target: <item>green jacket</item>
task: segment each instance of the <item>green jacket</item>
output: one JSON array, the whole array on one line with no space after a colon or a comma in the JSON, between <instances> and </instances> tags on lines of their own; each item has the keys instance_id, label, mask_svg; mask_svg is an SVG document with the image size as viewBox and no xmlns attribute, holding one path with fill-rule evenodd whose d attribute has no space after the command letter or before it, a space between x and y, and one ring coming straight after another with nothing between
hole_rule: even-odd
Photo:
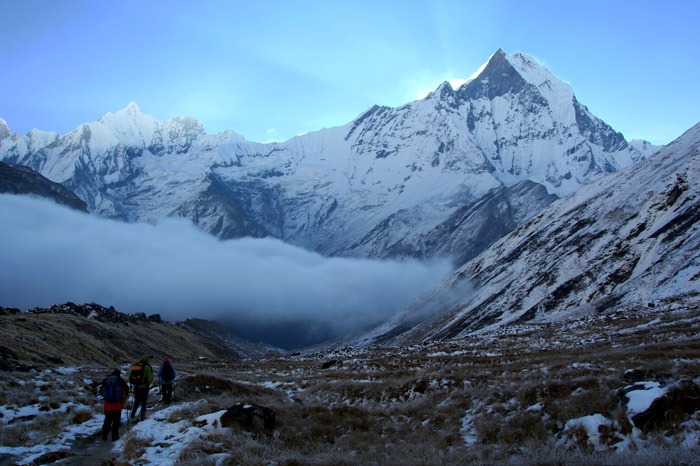
<instances>
[{"instance_id":1,"label":"green jacket","mask_svg":"<svg viewBox=\"0 0 700 466\"><path fill-rule=\"evenodd\" d=\"M141 384L135 384L134 386L137 388L148 388L152 383L154 379L153 369L149 363L148 364L149 357L144 355L141 359L137 364L143 366L143 369L145 382ZM129 369L127 376L127 380L129 380L131 375L131 369Z\"/></svg>"}]
</instances>

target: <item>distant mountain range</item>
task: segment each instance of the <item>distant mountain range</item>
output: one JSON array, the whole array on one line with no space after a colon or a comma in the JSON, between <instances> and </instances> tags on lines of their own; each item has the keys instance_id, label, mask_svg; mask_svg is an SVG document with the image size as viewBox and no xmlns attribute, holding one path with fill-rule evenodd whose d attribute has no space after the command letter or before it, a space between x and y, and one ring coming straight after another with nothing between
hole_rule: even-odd
<instances>
[{"instance_id":1,"label":"distant mountain range","mask_svg":"<svg viewBox=\"0 0 700 466\"><path fill-rule=\"evenodd\" d=\"M398 257L432 258L449 256L456 265L464 264L557 199L609 174L644 160L658 148L642 141L628 141L577 101L572 89L526 55L497 51L476 77L455 90L446 82L424 99L397 108L373 107L346 125L298 136L282 143L251 143L232 131L208 136L199 122L186 116L162 122L142 113L136 103L64 135L34 130L22 136L12 133L4 121L0 119L0 160L29 167L78 194L92 214L134 222L153 222L168 216L184 217L219 238L272 236L322 254L375 258Z\"/></svg>"}]
</instances>

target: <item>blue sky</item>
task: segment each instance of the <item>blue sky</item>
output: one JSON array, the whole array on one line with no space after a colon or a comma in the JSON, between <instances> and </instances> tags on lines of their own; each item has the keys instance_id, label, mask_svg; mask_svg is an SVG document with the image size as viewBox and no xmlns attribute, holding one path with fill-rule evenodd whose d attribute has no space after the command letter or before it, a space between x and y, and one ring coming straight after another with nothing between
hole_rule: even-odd
<instances>
[{"instance_id":1,"label":"blue sky","mask_svg":"<svg viewBox=\"0 0 700 466\"><path fill-rule=\"evenodd\" d=\"M667 143L700 120L700 27L700 2L684 0L648 1L535 1L401 0L276 1L78 0L3 0L0 10L0 116L20 135L34 128L64 133L136 101L144 112L162 120L186 114L201 120L210 134L231 129L254 141L284 140L298 134L347 123L374 104L398 106L414 100L447 79L467 78L501 46L507 53L526 52L572 86L579 101L629 139L644 138L657 144Z\"/></svg>"}]
</instances>

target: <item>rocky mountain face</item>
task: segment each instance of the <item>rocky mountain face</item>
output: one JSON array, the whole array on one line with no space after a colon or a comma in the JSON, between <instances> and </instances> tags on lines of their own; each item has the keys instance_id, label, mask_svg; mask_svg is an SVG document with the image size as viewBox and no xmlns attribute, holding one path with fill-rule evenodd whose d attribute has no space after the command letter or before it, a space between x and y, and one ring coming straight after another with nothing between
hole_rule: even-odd
<instances>
[{"instance_id":1,"label":"rocky mountain face","mask_svg":"<svg viewBox=\"0 0 700 466\"><path fill-rule=\"evenodd\" d=\"M649 156L657 148L645 143L631 144L577 101L571 88L524 54L508 55L499 49L477 77L455 90L446 82L426 98L397 108L373 107L348 124L303 135L282 143L264 144L250 142L231 131L210 136L196 120L182 117L162 122L142 113L135 103L64 135L33 130L22 137L12 133L6 123L0 120L0 160L28 166L76 193L94 214L134 222L154 222L170 215L188 218L202 229L222 238L273 236L296 245L326 254L365 257L420 257L451 256L459 265L538 212L558 196L569 194L603 175L625 168Z\"/></svg>"},{"instance_id":2,"label":"rocky mountain face","mask_svg":"<svg viewBox=\"0 0 700 466\"><path fill-rule=\"evenodd\" d=\"M700 123L649 159L620 172L596 181L567 197L555 202L462 267L436 291L402 315L365 336L363 343L401 344L457 338L525 324L544 324L570 319L618 312L627 315L655 312L662 316L676 310L697 309L700 302Z\"/></svg>"},{"instance_id":3,"label":"rocky mountain face","mask_svg":"<svg viewBox=\"0 0 700 466\"><path fill-rule=\"evenodd\" d=\"M0 162L0 193L35 195L52 199L56 202L74 209L87 212L87 204L79 198L72 192L61 185L46 178L28 167Z\"/></svg>"}]
</instances>

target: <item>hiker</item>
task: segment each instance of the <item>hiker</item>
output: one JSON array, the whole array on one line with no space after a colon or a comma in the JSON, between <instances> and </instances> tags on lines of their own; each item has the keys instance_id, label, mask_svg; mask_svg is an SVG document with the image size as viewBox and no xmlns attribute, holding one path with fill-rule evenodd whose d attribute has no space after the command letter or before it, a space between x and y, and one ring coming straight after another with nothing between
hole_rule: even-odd
<instances>
[{"instance_id":1,"label":"hiker","mask_svg":"<svg viewBox=\"0 0 700 466\"><path fill-rule=\"evenodd\" d=\"M134 392L134 403L131 412L131 419L135 418L137 409L141 406L140 415L140 420L144 420L146 415L147 401L150 386L153 381L153 369L149 363L150 355L143 355L139 361L131 367L128 376L129 383L133 386Z\"/></svg>"},{"instance_id":2,"label":"hiker","mask_svg":"<svg viewBox=\"0 0 700 466\"><path fill-rule=\"evenodd\" d=\"M159 382L161 390L161 402L170 403L172 399L173 387L173 382L176 375L175 371L168 357L163 357L163 362L160 367L158 373Z\"/></svg>"},{"instance_id":3,"label":"hiker","mask_svg":"<svg viewBox=\"0 0 700 466\"><path fill-rule=\"evenodd\" d=\"M119 439L119 430L121 419L121 412L129 395L129 388L125 380L121 378L119 369L115 369L109 376L104 379L100 388L100 394L104 400L104 411L105 417L102 429L102 439L107 440L110 430L113 442Z\"/></svg>"}]
</instances>

